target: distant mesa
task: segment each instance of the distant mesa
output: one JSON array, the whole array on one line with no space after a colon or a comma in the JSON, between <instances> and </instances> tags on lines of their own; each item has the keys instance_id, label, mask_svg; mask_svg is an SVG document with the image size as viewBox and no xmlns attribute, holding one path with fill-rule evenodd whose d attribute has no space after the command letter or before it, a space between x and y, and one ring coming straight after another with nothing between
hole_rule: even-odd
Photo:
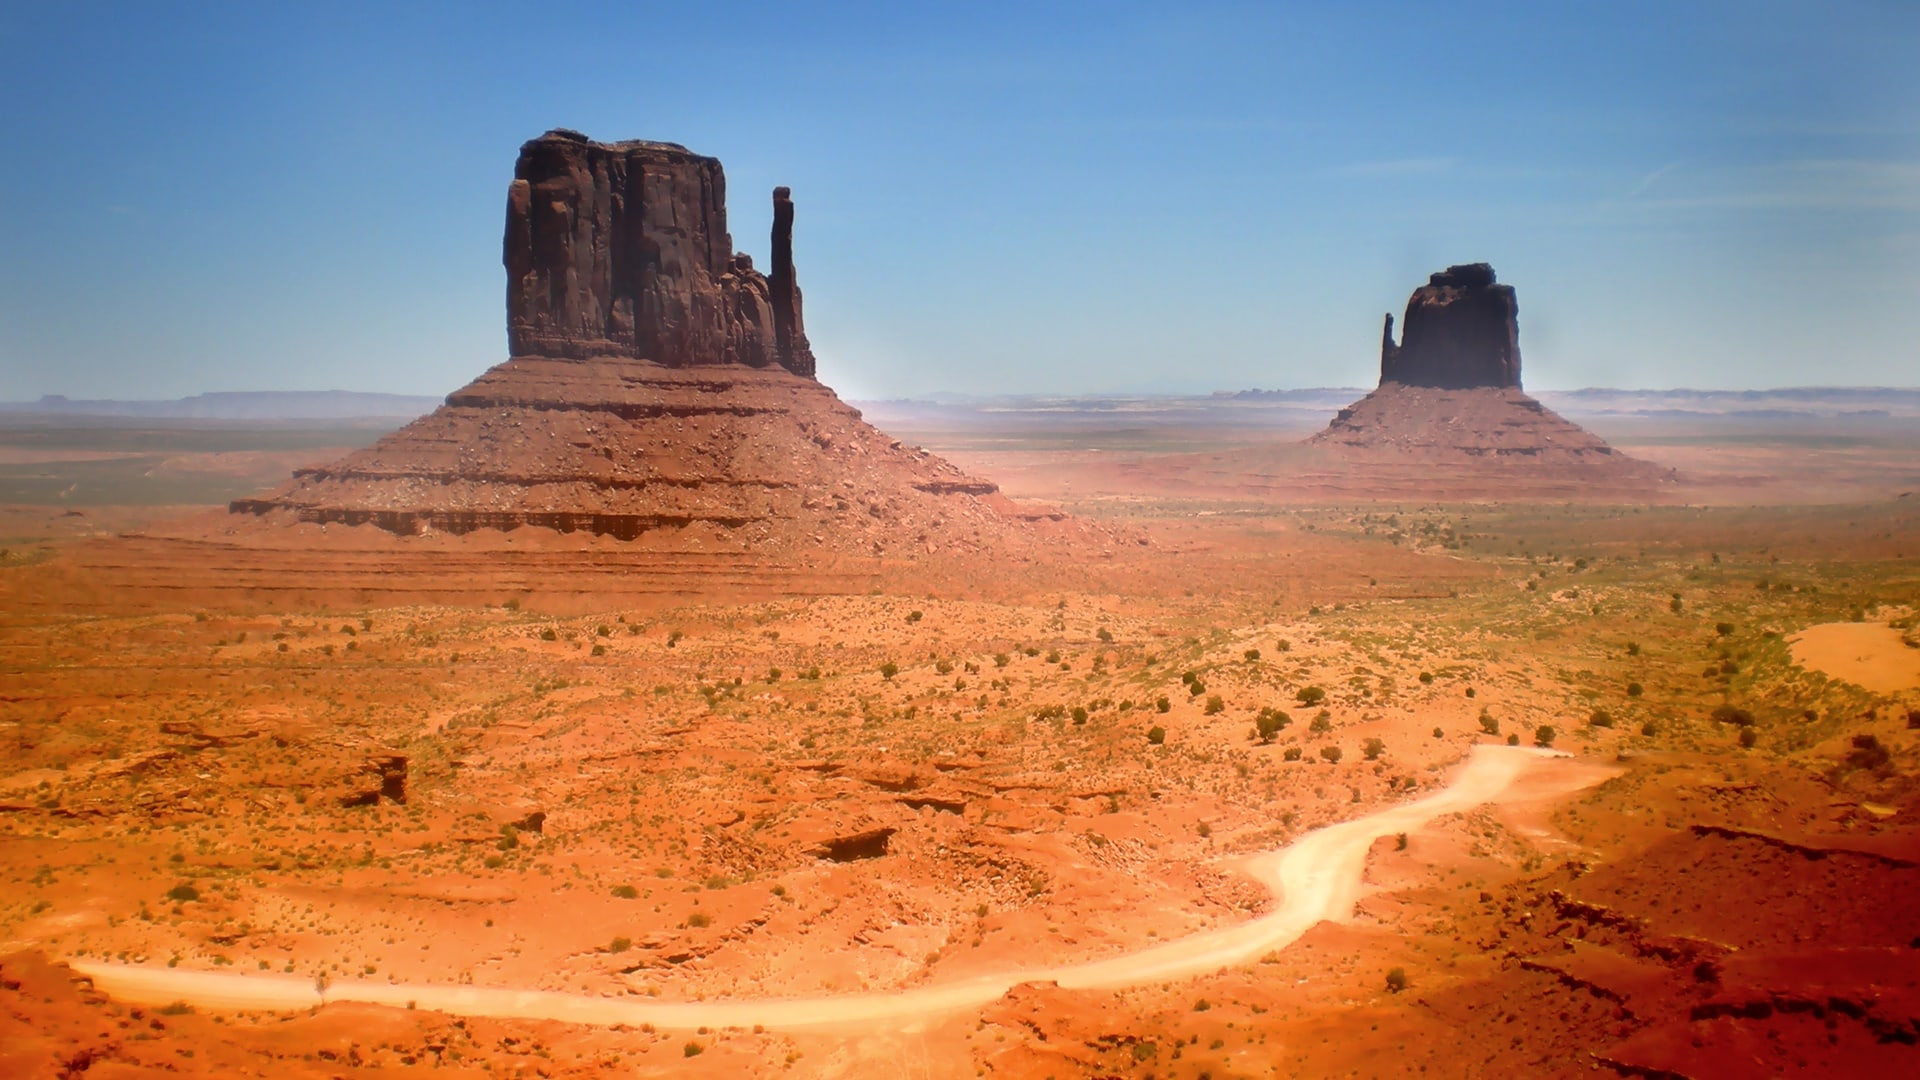
<instances>
[{"instance_id":1,"label":"distant mesa","mask_svg":"<svg viewBox=\"0 0 1920 1080\"><path fill-rule=\"evenodd\" d=\"M1514 287L1498 283L1493 268L1484 262L1450 266L1413 292L1406 309L1401 341L1394 342L1392 314L1386 316L1382 338L1380 386L1344 410L1309 444L1392 468L1377 475L1402 481L1423 474L1430 482L1479 492L1490 470L1499 470L1517 486L1506 491L1520 497L1535 489L1575 495L1583 489L1628 494L1673 478L1667 471L1617 452L1604 441L1522 393L1517 301Z\"/></svg>"},{"instance_id":2,"label":"distant mesa","mask_svg":"<svg viewBox=\"0 0 1920 1080\"><path fill-rule=\"evenodd\" d=\"M1494 269L1487 263L1456 265L1431 275L1428 284L1415 290L1407 305L1401 344L1394 344L1392 314L1385 317L1381 355L1381 383L1452 389L1485 387L1518 389L1521 385L1517 300L1512 286L1497 284Z\"/></svg>"},{"instance_id":3,"label":"distant mesa","mask_svg":"<svg viewBox=\"0 0 1920 1080\"><path fill-rule=\"evenodd\" d=\"M817 380L793 260L794 205L787 187L774 189L770 276L733 248L727 222L725 176L719 161L661 141L593 142L575 131L553 130L523 145L508 192L503 253L510 358L447 397L445 406L336 463L297 471L292 481L269 495L232 502L233 513L304 524L370 524L400 536L535 527L633 540L644 536L720 549L908 556L990 549L1008 528L1060 516L1056 510L1015 507L990 483L877 431Z\"/></svg>"}]
</instances>

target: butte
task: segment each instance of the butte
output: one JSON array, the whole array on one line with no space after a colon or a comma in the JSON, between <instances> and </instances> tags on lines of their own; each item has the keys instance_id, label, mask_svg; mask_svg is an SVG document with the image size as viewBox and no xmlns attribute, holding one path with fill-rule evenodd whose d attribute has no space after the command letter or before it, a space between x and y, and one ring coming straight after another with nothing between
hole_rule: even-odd
<instances>
[{"instance_id":1,"label":"butte","mask_svg":"<svg viewBox=\"0 0 1920 1080\"><path fill-rule=\"evenodd\" d=\"M1522 391L1517 298L1512 286L1498 283L1490 264L1451 265L1414 291L1406 308L1401 342L1393 342L1393 315L1387 314L1382 334L1380 383L1376 389L1339 413L1308 445L1347 465L1387 490L1401 488L1434 496L1513 498L1646 497L1671 478L1667 470L1617 452L1598 436L1563 418Z\"/></svg>"},{"instance_id":2,"label":"butte","mask_svg":"<svg viewBox=\"0 0 1920 1080\"><path fill-rule=\"evenodd\" d=\"M86 586L118 603L159 588L175 602L221 606L269 597L297 605L491 602L522 595L547 608L610 607L644 600L856 591L904 577L920 588L977 584L982 575L1044 561L1050 549L1105 546L1095 532L1048 507L1016 506L990 483L876 430L817 379L792 257L794 206L786 187L774 189L770 274L732 248L722 163L670 142L600 142L556 129L522 145L508 193L504 247L509 358L450 395L439 409L332 463L299 470L277 491L233 502L227 514L119 539L108 552L83 553L68 601L85 608Z\"/></svg>"}]
</instances>

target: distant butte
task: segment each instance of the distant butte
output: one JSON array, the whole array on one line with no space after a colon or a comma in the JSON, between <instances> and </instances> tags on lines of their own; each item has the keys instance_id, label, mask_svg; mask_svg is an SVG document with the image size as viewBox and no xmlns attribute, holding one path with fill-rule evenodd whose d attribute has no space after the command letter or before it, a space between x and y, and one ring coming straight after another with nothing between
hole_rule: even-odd
<instances>
[{"instance_id":1,"label":"distant butte","mask_svg":"<svg viewBox=\"0 0 1920 1080\"><path fill-rule=\"evenodd\" d=\"M510 358L451 395L437 411L332 464L303 470L273 494L232 502L231 512L294 523L369 525L403 536L534 527L626 539L683 536L687 542L765 552L832 552L870 556L993 551L1007 530L1058 512L1015 508L994 485L873 429L817 379L793 259L794 204L787 187L774 189L771 277L734 249L727 225L725 176L719 161L661 141L594 142L576 132L555 129L523 145L508 192L503 254Z\"/></svg>"},{"instance_id":2,"label":"distant butte","mask_svg":"<svg viewBox=\"0 0 1920 1080\"><path fill-rule=\"evenodd\" d=\"M1376 390L1343 410L1309 444L1372 464L1383 481L1423 475L1429 490L1473 491L1477 497L1495 473L1506 496L1524 497L1530 492L1632 494L1672 478L1665 470L1615 451L1602 439L1563 418L1522 391L1517 298L1512 286L1499 284L1490 264L1450 265L1413 292L1406 309L1402 338L1396 345L1390 313L1382 334L1380 383Z\"/></svg>"}]
</instances>

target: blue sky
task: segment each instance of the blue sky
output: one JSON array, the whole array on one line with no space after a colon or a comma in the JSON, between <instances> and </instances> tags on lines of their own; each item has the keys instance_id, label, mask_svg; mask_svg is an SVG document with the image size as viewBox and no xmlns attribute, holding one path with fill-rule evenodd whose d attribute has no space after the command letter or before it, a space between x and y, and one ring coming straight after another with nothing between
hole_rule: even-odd
<instances>
[{"instance_id":1,"label":"blue sky","mask_svg":"<svg viewBox=\"0 0 1920 1080\"><path fill-rule=\"evenodd\" d=\"M850 398L953 392L1196 391L1373 383L1380 316L1446 263L1487 260L1518 290L1529 388L1920 384L1912 312L1920 275L1920 3L1637 2L1596 4L644 4L8 4L0 7L0 368L0 400L41 396L171 397L209 390L334 388L444 394L505 356L499 235L517 145L550 127L681 142L727 164L735 244L765 265L770 187L791 184L799 207L796 255L822 378Z\"/></svg>"}]
</instances>

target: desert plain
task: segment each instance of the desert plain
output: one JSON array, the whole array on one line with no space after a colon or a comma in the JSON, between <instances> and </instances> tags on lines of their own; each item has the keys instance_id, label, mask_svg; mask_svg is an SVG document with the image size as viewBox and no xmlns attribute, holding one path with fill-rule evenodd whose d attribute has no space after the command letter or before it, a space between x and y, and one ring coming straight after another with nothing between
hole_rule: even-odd
<instances>
[{"instance_id":1,"label":"desert plain","mask_svg":"<svg viewBox=\"0 0 1920 1080\"><path fill-rule=\"evenodd\" d=\"M767 571L750 545L694 523L669 547L534 528L398 538L372 524L295 524L273 545L208 546L240 500L376 439L384 425L10 418L0 433L0 740L0 1073L28 1076L781 1075L801 1076L1902 1075L1920 1062L1920 572L1920 422L1904 415L1682 413L1630 403L1582 422L1670 477L1648 495L1410 483L1406 472L1325 460L1302 439L1327 423L1328 403L1241 397L866 404L867 421L997 484L1034 539L984 560L952 545L880 542L884 512L841 506L859 547L803 537Z\"/></svg>"}]
</instances>

